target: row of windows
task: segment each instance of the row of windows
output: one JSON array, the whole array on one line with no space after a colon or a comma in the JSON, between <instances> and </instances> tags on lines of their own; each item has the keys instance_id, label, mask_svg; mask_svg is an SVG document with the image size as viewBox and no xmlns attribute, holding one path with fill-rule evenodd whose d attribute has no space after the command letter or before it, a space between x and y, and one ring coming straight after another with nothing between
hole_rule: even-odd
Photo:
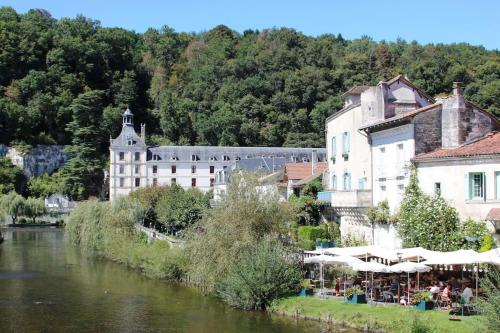
<instances>
[{"instance_id":1,"label":"row of windows","mask_svg":"<svg viewBox=\"0 0 500 333\"><path fill-rule=\"evenodd\" d=\"M192 154L191 157L191 161L194 162L200 161L202 159L198 156L200 155ZM231 160L230 156L224 155L222 155L221 160L224 161L229 161ZM173 161L179 161L179 159L176 154L172 154L170 160ZM154 161L158 161L160 160L160 156L154 153L152 157ZM218 161L219 159L217 156L213 155L208 159L211 161ZM120 161L124 160L125 154L124 152L120 152ZM294 162L298 162L299 158L296 156L292 156L291 159ZM309 162L309 158L307 157L302 157L302 162ZM241 157L237 156L233 159L237 161L241 160ZM248 159L253 157L248 155L244 158ZM140 154L138 157L134 160L140 160ZM262 155L258 157L265 157L266 156ZM138 152L136 153L136 155L141 153ZM267 157L273 157L272 155L271 155Z\"/></svg>"},{"instance_id":2,"label":"row of windows","mask_svg":"<svg viewBox=\"0 0 500 333\"><path fill-rule=\"evenodd\" d=\"M141 185L141 179L139 178L134 178L134 186L136 187L140 187ZM119 178L119 187L124 187L125 185L125 178ZM197 184L197 179L192 177L191 182L191 186L196 188ZM158 179L153 177L152 186L155 187L158 185ZM215 183L215 178L210 178L210 187L213 187ZM171 178L171 185L173 185L177 183L176 178Z\"/></svg>"},{"instance_id":3,"label":"row of windows","mask_svg":"<svg viewBox=\"0 0 500 333\"><path fill-rule=\"evenodd\" d=\"M343 132L341 136L342 157L343 155L344 159L348 159L348 155L350 151L350 136L349 132ZM332 161L336 162L335 161L337 153L337 137L333 135L331 142L331 149Z\"/></svg>"},{"instance_id":4,"label":"row of windows","mask_svg":"<svg viewBox=\"0 0 500 333\"><path fill-rule=\"evenodd\" d=\"M135 152L134 155L134 161L139 161L140 159L140 154L142 153L138 152ZM120 161L124 161L125 159L125 152L119 152L119 159Z\"/></svg>"},{"instance_id":5,"label":"row of windows","mask_svg":"<svg viewBox=\"0 0 500 333\"><path fill-rule=\"evenodd\" d=\"M352 188L351 174L346 172L342 176L342 185L341 190L346 191L350 191ZM358 184L357 189L360 190L364 190L365 188L366 178L362 178L358 179ZM332 190L339 190L338 186L337 175L333 174L335 175L332 175Z\"/></svg>"},{"instance_id":6,"label":"row of windows","mask_svg":"<svg viewBox=\"0 0 500 333\"><path fill-rule=\"evenodd\" d=\"M158 166L153 164L152 169L152 173L157 175L158 171ZM139 174L140 172L140 166L135 164L134 169L135 174ZM177 169L175 165L171 165L171 174L175 174ZM209 169L210 174L214 174L215 172L215 166L210 166ZM124 172L124 165L120 165L119 168L119 174L123 174ZM192 165L191 167L191 171L192 173L196 173L197 167L196 169L196 165Z\"/></svg>"}]
</instances>

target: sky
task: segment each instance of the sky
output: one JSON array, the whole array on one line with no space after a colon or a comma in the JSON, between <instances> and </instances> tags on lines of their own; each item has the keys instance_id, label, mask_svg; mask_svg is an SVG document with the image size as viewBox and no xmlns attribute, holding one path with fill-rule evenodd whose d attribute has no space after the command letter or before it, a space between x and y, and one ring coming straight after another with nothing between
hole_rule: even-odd
<instances>
[{"instance_id":1,"label":"sky","mask_svg":"<svg viewBox=\"0 0 500 333\"><path fill-rule=\"evenodd\" d=\"M223 24L239 32L249 29L259 29L277 27L286 27L293 28L307 35L315 36L328 33L335 34L341 33L344 38L352 39L367 35L378 41L383 40L394 41L399 37L409 41L415 40L421 43L446 43L465 42L475 45L482 45L489 49L500 49L500 0L419 0L415 1L401 0L342 0L273 0L232 1L228 0L134 0L6 0L0 0L0 5L13 7L22 14L32 8L43 8L49 11L54 18L74 17L78 14L98 20L106 27L120 27L142 33L149 28L160 28L165 24L180 32L199 32L208 30L219 24Z\"/></svg>"}]
</instances>

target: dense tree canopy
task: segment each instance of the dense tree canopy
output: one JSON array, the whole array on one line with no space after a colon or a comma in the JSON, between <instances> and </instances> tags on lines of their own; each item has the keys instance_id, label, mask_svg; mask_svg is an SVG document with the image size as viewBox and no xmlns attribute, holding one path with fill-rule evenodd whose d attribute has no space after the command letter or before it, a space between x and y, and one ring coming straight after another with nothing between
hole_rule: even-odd
<instances>
[{"instance_id":1,"label":"dense tree canopy","mask_svg":"<svg viewBox=\"0 0 500 333\"><path fill-rule=\"evenodd\" d=\"M324 146L324 119L342 106L340 94L355 84L374 84L402 73L432 95L450 93L452 81L463 81L466 85L465 94L471 100L500 117L500 52L466 44L421 44L399 40L395 42L376 42L368 37L347 41L340 35L307 36L290 28L249 30L241 34L221 25L202 33L179 33L166 26L161 29L150 29L142 34L118 28L104 28L96 21L81 16L56 20L46 10L32 10L22 15L8 7L1 7L0 15L0 143L56 144L75 145L75 137L82 134L74 131L76 111L74 99L99 93L99 108L94 115L100 126L87 140L93 140L96 157L107 159L105 146L109 136L116 136L120 129L120 117L124 108L129 105L139 121L147 124L150 143L196 144L211 145Z\"/></svg>"}]
</instances>

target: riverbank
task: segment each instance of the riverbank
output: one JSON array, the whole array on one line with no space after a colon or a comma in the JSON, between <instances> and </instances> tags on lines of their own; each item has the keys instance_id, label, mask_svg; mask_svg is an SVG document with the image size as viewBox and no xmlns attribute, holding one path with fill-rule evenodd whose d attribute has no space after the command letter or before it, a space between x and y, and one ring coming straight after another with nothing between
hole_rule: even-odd
<instances>
[{"instance_id":1,"label":"riverbank","mask_svg":"<svg viewBox=\"0 0 500 333\"><path fill-rule=\"evenodd\" d=\"M290 297L273 302L268 311L275 314L310 320L328 322L373 332L377 331L402 333L411 332L410 328L418 326L428 328L417 332L462 333L468 333L478 331L485 331L478 316L463 317L462 321L458 322L449 320L448 312L434 311L421 311L411 308L407 308L396 305L383 305L347 304L339 299L322 299L314 297Z\"/></svg>"}]
</instances>

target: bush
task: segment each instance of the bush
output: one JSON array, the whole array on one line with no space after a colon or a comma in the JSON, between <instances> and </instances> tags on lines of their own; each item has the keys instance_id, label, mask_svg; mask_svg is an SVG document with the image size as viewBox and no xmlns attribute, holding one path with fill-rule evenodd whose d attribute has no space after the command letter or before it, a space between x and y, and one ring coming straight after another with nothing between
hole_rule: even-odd
<instances>
[{"instance_id":1,"label":"bush","mask_svg":"<svg viewBox=\"0 0 500 333\"><path fill-rule=\"evenodd\" d=\"M167 242L161 241L148 242L144 235L134 228L134 223L142 219L145 211L135 201L128 198L120 198L112 203L92 201L82 202L73 210L68 218L66 228L71 240L85 251L95 255L104 257L122 263L132 268L137 269L152 277L179 280L184 277L186 264L184 254L177 249L170 249Z\"/></svg>"},{"instance_id":2,"label":"bush","mask_svg":"<svg viewBox=\"0 0 500 333\"><path fill-rule=\"evenodd\" d=\"M300 286L303 278L303 274L297 262L290 262L291 253L279 243L270 238L265 238L256 244L243 249L237 260L234 261L229 270L227 275L222 284L218 289L219 296L230 305L248 310L253 309L265 309L273 300L296 293Z\"/></svg>"},{"instance_id":3,"label":"bush","mask_svg":"<svg viewBox=\"0 0 500 333\"><path fill-rule=\"evenodd\" d=\"M479 306L483 315L482 317L485 324L489 331L493 332L498 330L500 326L500 271L497 267L493 267L484 278L480 280L480 285L484 292L487 298L479 300Z\"/></svg>"},{"instance_id":4,"label":"bush","mask_svg":"<svg viewBox=\"0 0 500 333\"><path fill-rule=\"evenodd\" d=\"M311 226L302 226L298 228L298 238L304 240L316 241L318 239L327 238L327 233L324 228L317 226L319 227Z\"/></svg>"},{"instance_id":5,"label":"bush","mask_svg":"<svg viewBox=\"0 0 500 333\"><path fill-rule=\"evenodd\" d=\"M416 316L415 316L412 321L410 329L410 333L429 333L433 332L433 329L423 321L421 320Z\"/></svg>"}]
</instances>

